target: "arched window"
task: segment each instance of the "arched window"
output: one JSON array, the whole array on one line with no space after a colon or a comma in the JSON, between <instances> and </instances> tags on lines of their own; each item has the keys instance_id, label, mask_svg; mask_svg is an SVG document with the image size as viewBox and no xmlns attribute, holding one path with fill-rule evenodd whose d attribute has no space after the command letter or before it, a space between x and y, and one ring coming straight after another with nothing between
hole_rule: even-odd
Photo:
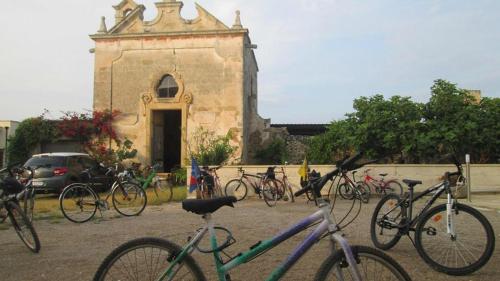
<instances>
[{"instance_id":1,"label":"arched window","mask_svg":"<svg viewBox=\"0 0 500 281\"><path fill-rule=\"evenodd\" d=\"M172 76L167 74L168 75L163 76L163 77L159 85L157 92L157 97L160 98L174 98L177 93L179 88L175 80Z\"/></svg>"}]
</instances>

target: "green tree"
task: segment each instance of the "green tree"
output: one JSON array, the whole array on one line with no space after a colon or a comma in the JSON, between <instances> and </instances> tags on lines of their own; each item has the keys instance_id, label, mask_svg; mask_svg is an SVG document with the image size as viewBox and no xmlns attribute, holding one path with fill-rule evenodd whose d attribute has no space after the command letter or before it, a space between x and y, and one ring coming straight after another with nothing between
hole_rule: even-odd
<instances>
[{"instance_id":1,"label":"green tree","mask_svg":"<svg viewBox=\"0 0 500 281\"><path fill-rule=\"evenodd\" d=\"M23 120L16 129L14 136L10 137L8 141L8 164L23 163L29 159L37 145L43 143L52 142L60 135L53 121L47 120L43 113L41 116Z\"/></svg>"},{"instance_id":2,"label":"green tree","mask_svg":"<svg viewBox=\"0 0 500 281\"><path fill-rule=\"evenodd\" d=\"M349 115L357 125L354 134L357 147L361 150L365 151L368 157L379 158L389 157L391 162L396 161L395 156L398 162L404 161L408 154L414 150L412 143L415 138L415 131L419 124L422 118L421 105L411 101L409 97L394 96L387 100L381 95L377 95L370 97L362 97L354 101L354 106L355 112Z\"/></svg>"},{"instance_id":3,"label":"green tree","mask_svg":"<svg viewBox=\"0 0 500 281\"><path fill-rule=\"evenodd\" d=\"M256 151L255 157L259 165L260 164L264 164L277 165L282 164L287 160L287 156L286 143L283 139L279 138L275 138L273 141L263 148Z\"/></svg>"},{"instance_id":4,"label":"green tree","mask_svg":"<svg viewBox=\"0 0 500 281\"><path fill-rule=\"evenodd\" d=\"M326 133L312 137L308 143L308 147L307 156L310 163L315 164L326 164L331 163L347 154L351 154L353 151L357 150L355 137L354 133L357 129L357 124L353 118L349 117L343 120L333 121L329 126Z\"/></svg>"}]
</instances>

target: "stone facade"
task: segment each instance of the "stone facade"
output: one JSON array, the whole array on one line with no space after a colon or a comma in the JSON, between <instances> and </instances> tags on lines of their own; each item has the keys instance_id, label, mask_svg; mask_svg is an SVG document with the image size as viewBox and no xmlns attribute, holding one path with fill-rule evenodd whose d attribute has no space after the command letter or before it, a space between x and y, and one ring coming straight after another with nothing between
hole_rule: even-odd
<instances>
[{"instance_id":1,"label":"stone facade","mask_svg":"<svg viewBox=\"0 0 500 281\"><path fill-rule=\"evenodd\" d=\"M198 17L192 20L183 19L180 14L183 2L167 0L155 4L159 15L152 21L144 21L143 14L145 7L130 0L124 0L115 6L116 13L114 26L108 30L103 17L98 33L90 36L95 41L94 110L118 110L122 113L117 122L118 132L133 141L138 151L138 160L144 163L165 160L166 150L176 150L180 155L179 164L186 164L190 137L200 126L222 136L231 131L233 144L239 147L236 157L244 163L248 161L251 153L250 142L261 145L270 134L265 130L270 122L261 118L257 112L257 77L258 67L254 52L256 46L251 43L248 30L242 27L238 11L232 28L228 27L197 4ZM159 96L158 91L167 75L175 81L175 96L169 97Z\"/></svg>"}]
</instances>

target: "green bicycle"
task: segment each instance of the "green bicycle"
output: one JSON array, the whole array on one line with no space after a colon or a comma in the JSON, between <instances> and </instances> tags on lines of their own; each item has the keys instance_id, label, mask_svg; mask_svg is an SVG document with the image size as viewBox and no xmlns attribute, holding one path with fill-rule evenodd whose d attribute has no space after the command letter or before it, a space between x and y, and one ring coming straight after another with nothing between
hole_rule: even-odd
<instances>
[{"instance_id":1,"label":"green bicycle","mask_svg":"<svg viewBox=\"0 0 500 281\"><path fill-rule=\"evenodd\" d=\"M129 168L124 171L124 175L128 180L136 183L139 185L145 190L149 187L152 186L157 197L161 202L171 202L173 195L173 187L169 180L162 180L158 175L158 171L162 164L156 164L151 166L147 166L142 172L140 169L140 164L134 163L131 168Z\"/></svg>"}]
</instances>

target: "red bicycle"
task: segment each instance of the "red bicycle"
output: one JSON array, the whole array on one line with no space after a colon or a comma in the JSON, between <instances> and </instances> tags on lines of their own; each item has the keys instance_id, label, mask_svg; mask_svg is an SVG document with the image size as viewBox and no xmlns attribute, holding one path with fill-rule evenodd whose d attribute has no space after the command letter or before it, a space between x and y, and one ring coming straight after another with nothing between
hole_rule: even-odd
<instances>
[{"instance_id":1,"label":"red bicycle","mask_svg":"<svg viewBox=\"0 0 500 281\"><path fill-rule=\"evenodd\" d=\"M389 174L385 173L378 174L382 177L380 179L376 179L369 175L369 171L372 169L366 169L363 173L363 180L359 182L367 186L369 189L374 190L379 194L383 194L383 195L392 193L397 194L401 196L403 195L403 188L399 181L395 179L391 179L387 181L383 178Z\"/></svg>"}]
</instances>

